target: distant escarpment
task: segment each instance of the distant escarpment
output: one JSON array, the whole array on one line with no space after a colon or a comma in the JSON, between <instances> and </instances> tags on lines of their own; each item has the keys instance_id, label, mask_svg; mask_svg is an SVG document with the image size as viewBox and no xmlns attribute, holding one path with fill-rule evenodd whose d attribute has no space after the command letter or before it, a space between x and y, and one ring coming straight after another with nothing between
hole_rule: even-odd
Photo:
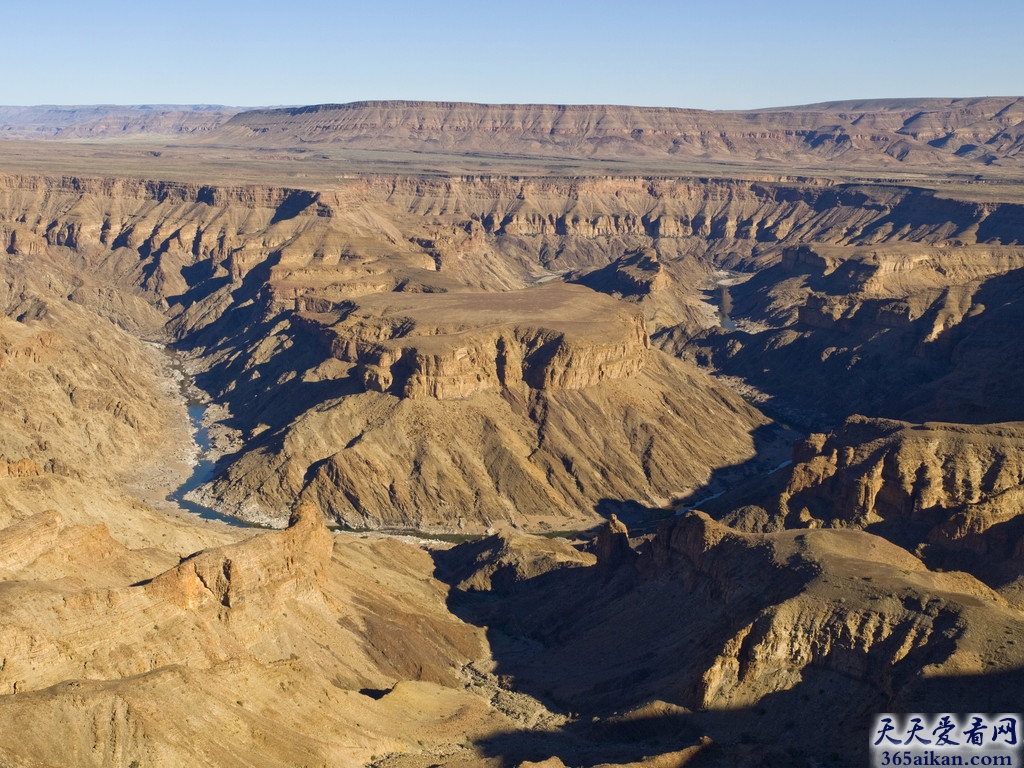
<instances>
[{"instance_id":1,"label":"distant escarpment","mask_svg":"<svg viewBox=\"0 0 1024 768\"><path fill-rule=\"evenodd\" d=\"M0 106L0 139L122 139L128 136L173 136L180 137L209 132L221 125L240 110L231 107L170 105L126 106L98 105L94 106L45 106L23 107Z\"/></svg>"},{"instance_id":2,"label":"distant escarpment","mask_svg":"<svg viewBox=\"0 0 1024 768\"><path fill-rule=\"evenodd\" d=\"M849 101L748 112L593 105L511 105L440 102L376 101L242 112L211 135L209 141L276 146L312 143L340 143L360 149L423 150L456 153L478 152L540 157L565 156L606 159L689 159L743 161L764 165L800 162L885 167L942 164L961 171L1003 165L1019 168L1024 144L1021 130L1024 100L1016 98Z\"/></svg>"}]
</instances>

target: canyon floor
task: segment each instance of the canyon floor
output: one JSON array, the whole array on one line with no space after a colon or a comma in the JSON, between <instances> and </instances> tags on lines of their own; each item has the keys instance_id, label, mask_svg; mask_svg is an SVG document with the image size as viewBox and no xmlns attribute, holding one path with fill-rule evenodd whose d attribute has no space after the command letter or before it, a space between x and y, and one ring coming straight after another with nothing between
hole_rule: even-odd
<instances>
[{"instance_id":1,"label":"canyon floor","mask_svg":"<svg viewBox=\"0 0 1024 768\"><path fill-rule=\"evenodd\" d=\"M255 111L111 108L0 108L0 765L16 766L610 766L865 765L877 713L1017 713L1024 676L1024 344L1024 99L846 101L758 112L385 102ZM186 406L203 403L212 447L201 456ZM182 507L173 498L201 457L213 465Z\"/></svg>"}]
</instances>

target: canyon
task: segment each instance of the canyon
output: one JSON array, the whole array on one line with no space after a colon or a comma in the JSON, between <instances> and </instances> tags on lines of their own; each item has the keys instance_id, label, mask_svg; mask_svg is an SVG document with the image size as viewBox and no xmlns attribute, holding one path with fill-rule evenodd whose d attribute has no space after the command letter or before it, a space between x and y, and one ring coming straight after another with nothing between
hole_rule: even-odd
<instances>
[{"instance_id":1,"label":"canyon","mask_svg":"<svg viewBox=\"0 0 1024 768\"><path fill-rule=\"evenodd\" d=\"M172 107L0 109L0 720L3 765L672 765L845 765L853 754L863 763L875 712L1013 712L1024 663L1024 558L1020 316L1024 262L1023 103L1019 98L840 102L743 114L645 108L373 102L268 110ZM187 498L248 526L199 519L170 499L198 459L182 389L206 403L214 473Z\"/></svg>"}]
</instances>

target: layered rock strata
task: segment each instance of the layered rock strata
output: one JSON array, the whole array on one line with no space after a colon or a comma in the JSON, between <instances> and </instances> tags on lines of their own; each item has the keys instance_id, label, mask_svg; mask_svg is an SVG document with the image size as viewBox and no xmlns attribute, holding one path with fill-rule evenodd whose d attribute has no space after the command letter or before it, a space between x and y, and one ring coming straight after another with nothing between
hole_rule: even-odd
<instances>
[{"instance_id":1,"label":"layered rock strata","mask_svg":"<svg viewBox=\"0 0 1024 768\"><path fill-rule=\"evenodd\" d=\"M393 393L408 398L458 399L477 392L513 387L522 382L537 390L580 390L604 381L634 376L643 368L650 345L642 315L588 290L556 283L523 291L487 293L380 295L361 298L351 312L332 324L330 316L300 315L300 319L327 324L321 336L335 358L356 365L367 389Z\"/></svg>"},{"instance_id":2,"label":"layered rock strata","mask_svg":"<svg viewBox=\"0 0 1024 768\"><path fill-rule=\"evenodd\" d=\"M872 715L943 690L974 706L1012 706L1012 688L993 690L992 668L1018 669L1023 655L1012 639L1022 626L1022 614L985 585L964 573L932 573L920 560L886 540L861 531L813 530L743 534L694 511L667 522L637 553L588 568L550 560L550 571L515 580L513 589L487 586L486 577L498 563L535 563L550 546L523 536L501 548L461 545L437 557L442 575L458 588L454 608L503 639L498 671L515 677L524 690L538 692L600 724L601 732L614 732L617 714L643 721L647 738L672 749L705 734L718 746L705 756L711 765L756 765L784 733L786 748L773 756L793 762L826 760L829 749L867 756L862 730L840 728L826 746L816 735L832 721L861 722ZM1016 671L1001 679L1013 687L1021 678ZM604 537L609 541L618 525L611 522Z\"/></svg>"},{"instance_id":3,"label":"layered rock strata","mask_svg":"<svg viewBox=\"0 0 1024 768\"><path fill-rule=\"evenodd\" d=\"M341 143L349 147L417 150L427 146L434 153L488 152L536 157L569 155L576 158L665 159L699 158L764 164L792 162L869 165L875 168L900 165L915 166L943 162L952 167L992 164L1016 165L1021 153L1020 128L1024 105L1016 98L847 101L759 111L739 112L591 105L508 105L444 102L375 101L250 111L235 115L210 140L260 146L278 146L299 143Z\"/></svg>"},{"instance_id":4,"label":"layered rock strata","mask_svg":"<svg viewBox=\"0 0 1024 768\"><path fill-rule=\"evenodd\" d=\"M827 372L875 358L861 350L861 336L889 334L866 347L911 361L887 388L851 382L840 402L874 402L885 392L906 393L903 412L921 404L920 386L957 371L949 345L967 331L955 355L970 356L970 328L981 334L1011 302L988 299L988 286L1016 274L1016 205L951 199L904 187L682 179L362 178L321 189L234 187L111 179L7 177L0 184L0 228L11 262L49 261L75 276L62 295L129 328L152 328L154 304L170 318L168 329L191 354L202 384L235 414L233 426L250 442L199 495L252 519L284 523L296 498L306 492L346 525L416 524L419 508L440 527L456 527L460 517L483 527L510 514L586 516L603 499L637 498L656 506L706 481L715 467L750 457L752 421L745 415L714 427L688 412L709 412L695 403L656 412L665 387L729 403L726 410L742 415L743 406L694 374L655 359L645 339L704 361L689 340L716 323L701 294L716 265L766 269L733 291L736 319L773 326L761 335L711 335L713 364L778 392L789 386L809 404L822 383L803 372L812 353ZM486 447L505 434L506 446L480 452L461 445L430 451L430 436L452 431L458 418ZM640 408L627 406L625 381L655 389ZM438 398L461 409L455 420L419 408ZM730 435L718 451L689 433L694 429ZM619 299L603 303L590 291L558 285L560 275ZM369 444L386 431L397 450L388 460ZM8 303L20 318L35 311L13 291ZM566 406L594 413L595 422L555 412ZM326 427L351 411L353 428ZM576 445L593 445L602 458L584 457ZM988 398L993 415L1011 400ZM451 513L454 498L471 516ZM9 462L32 457L6 451Z\"/></svg>"},{"instance_id":5,"label":"layered rock strata","mask_svg":"<svg viewBox=\"0 0 1024 768\"><path fill-rule=\"evenodd\" d=\"M795 466L782 498L792 517L806 525L854 526L869 529L887 524L915 530L906 537L944 552L965 550L997 561L1024 555L1021 502L1024 497L1024 431L1019 423L975 426L936 423L916 424L853 417L831 435L814 434L795 448Z\"/></svg>"},{"instance_id":6,"label":"layered rock strata","mask_svg":"<svg viewBox=\"0 0 1024 768\"><path fill-rule=\"evenodd\" d=\"M455 399L409 398L367 390L351 369L324 381L324 389L340 393L297 417L281 430L281 438L270 432L211 485L206 499L249 519L275 522L294 497L313 499L334 518L348 526L480 531L500 523L561 528L598 522L593 510L599 505L640 498L659 508L686 489L706 482L713 467L752 455L753 442L749 434L763 423L755 411L734 395L718 392L705 376L652 349L638 375L607 379L584 389L534 389L524 382Z\"/></svg>"},{"instance_id":7,"label":"layered rock strata","mask_svg":"<svg viewBox=\"0 0 1024 768\"><path fill-rule=\"evenodd\" d=\"M200 552L161 568L151 552L135 552L53 515L0 530L0 719L3 735L24 731L17 739L0 737L0 759L11 765L128 765L153 762L163 765L365 764L378 754L409 752L436 758L454 752L473 757L465 738L515 728L515 724L466 683L462 668L473 659L487 665L481 632L446 612L443 586L428 576L433 566L425 553L392 540L367 541L328 533L319 510L299 507L288 529ZM61 565L73 572L75 552L93 564L84 568L90 583L57 575ZM65 738L51 738L59 723Z\"/></svg>"},{"instance_id":8,"label":"layered rock strata","mask_svg":"<svg viewBox=\"0 0 1024 768\"><path fill-rule=\"evenodd\" d=\"M1014 422L1023 416L1013 383L1024 370L1024 359L1010 329L1019 324L1023 308L1024 252L1018 245L944 243L865 246L806 245L783 249L779 262L730 289L733 321L741 328L738 334L706 333L691 340L684 354L706 360L722 372L742 377L773 398L774 405L796 421L814 428L833 426L852 413L914 421Z\"/></svg>"}]
</instances>

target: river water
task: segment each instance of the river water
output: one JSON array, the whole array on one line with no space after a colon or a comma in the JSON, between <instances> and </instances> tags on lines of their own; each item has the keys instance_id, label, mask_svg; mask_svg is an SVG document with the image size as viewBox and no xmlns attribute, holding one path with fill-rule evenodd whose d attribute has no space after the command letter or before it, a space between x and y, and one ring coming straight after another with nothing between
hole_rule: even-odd
<instances>
[{"instance_id":1,"label":"river water","mask_svg":"<svg viewBox=\"0 0 1024 768\"><path fill-rule=\"evenodd\" d=\"M205 420L207 406L190 396L189 390L193 387L190 379L183 369L181 360L174 351L164 348L172 358L172 366L181 374L180 389L186 400L188 414L193 430L193 438L199 450L199 459L192 472L185 482L167 497L183 509L197 515L202 519L220 521L236 527L252 527L250 524L233 517L225 515L210 507L197 503L186 498L189 493L212 479L215 475L216 461L211 456L212 444Z\"/></svg>"},{"instance_id":2,"label":"river water","mask_svg":"<svg viewBox=\"0 0 1024 768\"><path fill-rule=\"evenodd\" d=\"M732 309L732 298L729 290L731 286L736 284L742 280L741 273L723 270L719 270L715 275L715 287L718 292L718 301L717 314L720 325L724 330L732 332L736 330L737 326L730 316Z\"/></svg>"}]
</instances>

